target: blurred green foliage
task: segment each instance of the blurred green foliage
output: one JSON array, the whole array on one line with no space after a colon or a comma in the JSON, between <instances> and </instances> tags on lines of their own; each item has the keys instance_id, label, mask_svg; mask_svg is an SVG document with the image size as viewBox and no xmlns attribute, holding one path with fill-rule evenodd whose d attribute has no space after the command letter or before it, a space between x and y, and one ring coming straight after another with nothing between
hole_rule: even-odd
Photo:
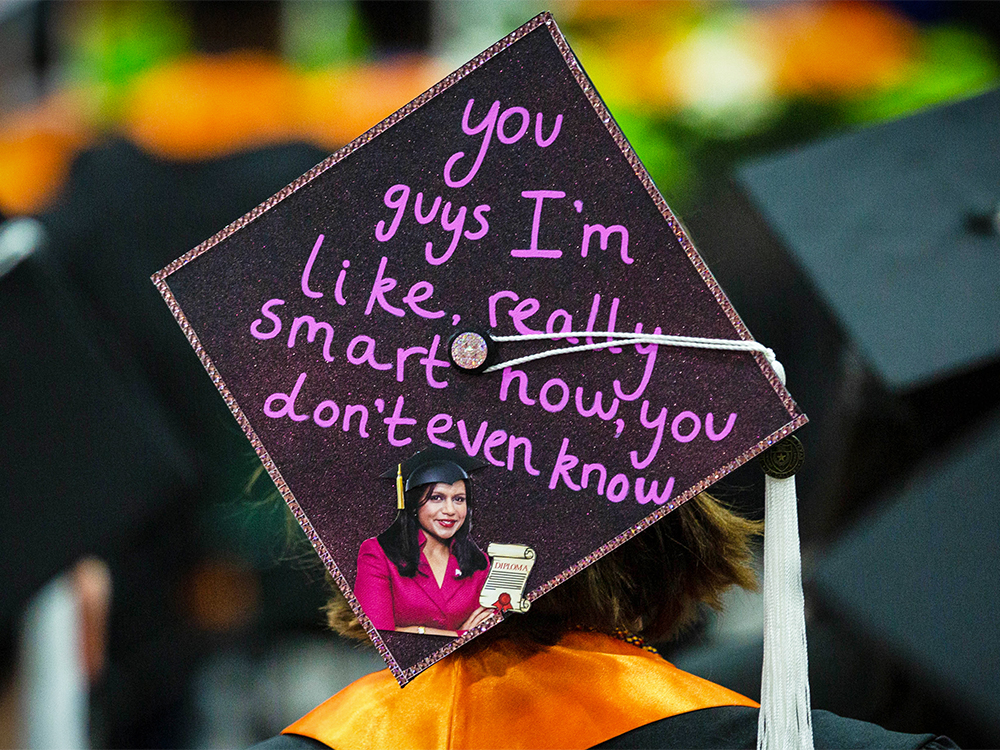
<instances>
[{"instance_id":1,"label":"blurred green foliage","mask_svg":"<svg viewBox=\"0 0 1000 750\"><path fill-rule=\"evenodd\" d=\"M364 59L369 54L371 47L370 39L355 5L350 2L289 2L284 5L283 16L283 45L285 58L294 66L303 70L318 70Z\"/></svg>"},{"instance_id":2,"label":"blurred green foliage","mask_svg":"<svg viewBox=\"0 0 1000 750\"><path fill-rule=\"evenodd\" d=\"M73 9L73 33L67 37L65 48L66 76L70 82L87 87L94 110L91 114L101 123L115 119L128 92L128 86L135 76L157 65L180 56L189 50L191 45L191 29L175 4L161 0L148 0L144 2L99 2L83 3Z\"/></svg>"}]
</instances>

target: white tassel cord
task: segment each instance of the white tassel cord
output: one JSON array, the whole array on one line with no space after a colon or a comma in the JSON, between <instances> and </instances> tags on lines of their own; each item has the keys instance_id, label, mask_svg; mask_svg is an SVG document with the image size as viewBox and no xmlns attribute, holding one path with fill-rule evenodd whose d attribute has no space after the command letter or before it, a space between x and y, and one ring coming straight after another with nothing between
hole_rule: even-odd
<instances>
[{"instance_id":1,"label":"white tassel cord","mask_svg":"<svg viewBox=\"0 0 1000 750\"><path fill-rule=\"evenodd\" d=\"M605 341L545 350L490 366L482 372L489 373L532 361L558 355L640 344L652 344L681 347L720 350L757 352L763 354L784 384L785 376L784 369L772 350L753 340L737 340L694 337L637 332L633 333L618 331L571 331L554 333L522 334L506 336L491 336L494 342L507 342L556 339L607 337Z\"/></svg>"},{"instance_id":2,"label":"white tassel cord","mask_svg":"<svg viewBox=\"0 0 1000 750\"><path fill-rule=\"evenodd\" d=\"M765 476L764 592L764 649L757 748L761 750L813 749L813 743L800 548L797 515L797 501L794 476L782 479Z\"/></svg>"},{"instance_id":3,"label":"white tassel cord","mask_svg":"<svg viewBox=\"0 0 1000 750\"><path fill-rule=\"evenodd\" d=\"M813 741L809 684L796 493L794 476L782 479L765 476L764 601L764 652L757 748L761 750L813 750ZM699 348L758 352L764 355L781 381L786 382L784 369L772 350L754 341L714 339L645 333L576 331L568 332L492 337L498 342L592 337L608 337L604 341L546 350L491 366L484 371L490 372L556 355L644 343Z\"/></svg>"}]
</instances>

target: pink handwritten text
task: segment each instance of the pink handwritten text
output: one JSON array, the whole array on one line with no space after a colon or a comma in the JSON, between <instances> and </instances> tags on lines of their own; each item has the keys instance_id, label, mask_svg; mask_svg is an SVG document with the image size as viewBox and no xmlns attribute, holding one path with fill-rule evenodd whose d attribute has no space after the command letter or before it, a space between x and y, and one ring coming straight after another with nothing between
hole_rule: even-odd
<instances>
[{"instance_id":1,"label":"pink handwritten text","mask_svg":"<svg viewBox=\"0 0 1000 750\"><path fill-rule=\"evenodd\" d=\"M456 188L465 186L476 176L487 154L494 131L502 144L509 145L518 142L527 132L531 118L527 108L516 106L508 108L500 113L500 101L494 101L481 121L475 126L471 126L470 119L475 100L470 97L465 108L461 124L462 130L466 135L482 134L478 152L473 164L466 176L460 179L453 176L452 172L458 161L465 156L465 151L459 151L450 156L445 164L443 173L445 182L449 187ZM560 133L563 118L561 114L556 115L551 131L547 137L543 135L543 114L539 111L535 117L534 139L537 146L545 148L553 144Z\"/></svg>"},{"instance_id":2,"label":"pink handwritten text","mask_svg":"<svg viewBox=\"0 0 1000 750\"><path fill-rule=\"evenodd\" d=\"M462 236L469 240L479 240L489 232L489 225L486 215L490 210L490 206L485 204L476 205L470 213L480 227L475 230L465 228L469 212L466 206L453 205L451 201L447 201L441 209L442 197L435 197L431 207L424 212L424 194L418 191L413 206L413 215L418 223L424 225L433 222L440 208L440 223L443 230L452 232L452 236L448 248L441 255L434 255L433 242L427 241L425 247L425 260L432 265L441 265L448 261L454 253ZM409 205L410 187L404 184L395 184L386 191L383 201L387 207L396 211L388 227L383 219L378 222L375 229L375 237L380 242L387 242L395 236Z\"/></svg>"}]
</instances>

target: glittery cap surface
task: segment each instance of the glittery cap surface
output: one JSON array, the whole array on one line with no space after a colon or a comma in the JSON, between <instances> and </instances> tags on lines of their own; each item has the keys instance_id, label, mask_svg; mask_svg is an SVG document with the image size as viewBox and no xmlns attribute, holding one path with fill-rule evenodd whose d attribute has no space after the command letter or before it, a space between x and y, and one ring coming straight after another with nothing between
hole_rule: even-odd
<instances>
[{"instance_id":1,"label":"glittery cap surface","mask_svg":"<svg viewBox=\"0 0 1000 750\"><path fill-rule=\"evenodd\" d=\"M530 332L641 331L746 340L749 333L678 224L549 16L543 13L241 219L155 275L154 280L278 487L400 683L499 621L499 615L456 638L376 630L354 596L360 545L394 522L396 494L378 474L430 445L454 448L489 464L476 474L476 503L466 522L481 549L492 543L529 546L537 555L525 589L528 599L540 597L806 421L761 355L638 344L552 357L494 373L472 375L449 363L448 341L465 326L511 335ZM554 342L504 342L503 359L602 338L584 335ZM457 357L471 365L483 352L475 338L459 342Z\"/></svg>"}]
</instances>

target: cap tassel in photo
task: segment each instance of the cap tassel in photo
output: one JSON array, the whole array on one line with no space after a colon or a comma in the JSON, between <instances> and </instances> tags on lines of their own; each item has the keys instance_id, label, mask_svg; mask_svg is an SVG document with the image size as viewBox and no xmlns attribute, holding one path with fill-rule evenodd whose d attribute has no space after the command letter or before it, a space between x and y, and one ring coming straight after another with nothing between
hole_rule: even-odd
<instances>
[{"instance_id":1,"label":"cap tassel in photo","mask_svg":"<svg viewBox=\"0 0 1000 750\"><path fill-rule=\"evenodd\" d=\"M401 511L405 509L405 503L404 486L402 474L402 466L401 463L397 465L396 487L397 501L397 510Z\"/></svg>"},{"instance_id":2,"label":"cap tassel in photo","mask_svg":"<svg viewBox=\"0 0 1000 750\"><path fill-rule=\"evenodd\" d=\"M804 455L801 441L789 435L760 456L765 474L764 594L764 647L757 750L813 749L813 742L800 547L797 514L797 499L794 474L801 465Z\"/></svg>"}]
</instances>

